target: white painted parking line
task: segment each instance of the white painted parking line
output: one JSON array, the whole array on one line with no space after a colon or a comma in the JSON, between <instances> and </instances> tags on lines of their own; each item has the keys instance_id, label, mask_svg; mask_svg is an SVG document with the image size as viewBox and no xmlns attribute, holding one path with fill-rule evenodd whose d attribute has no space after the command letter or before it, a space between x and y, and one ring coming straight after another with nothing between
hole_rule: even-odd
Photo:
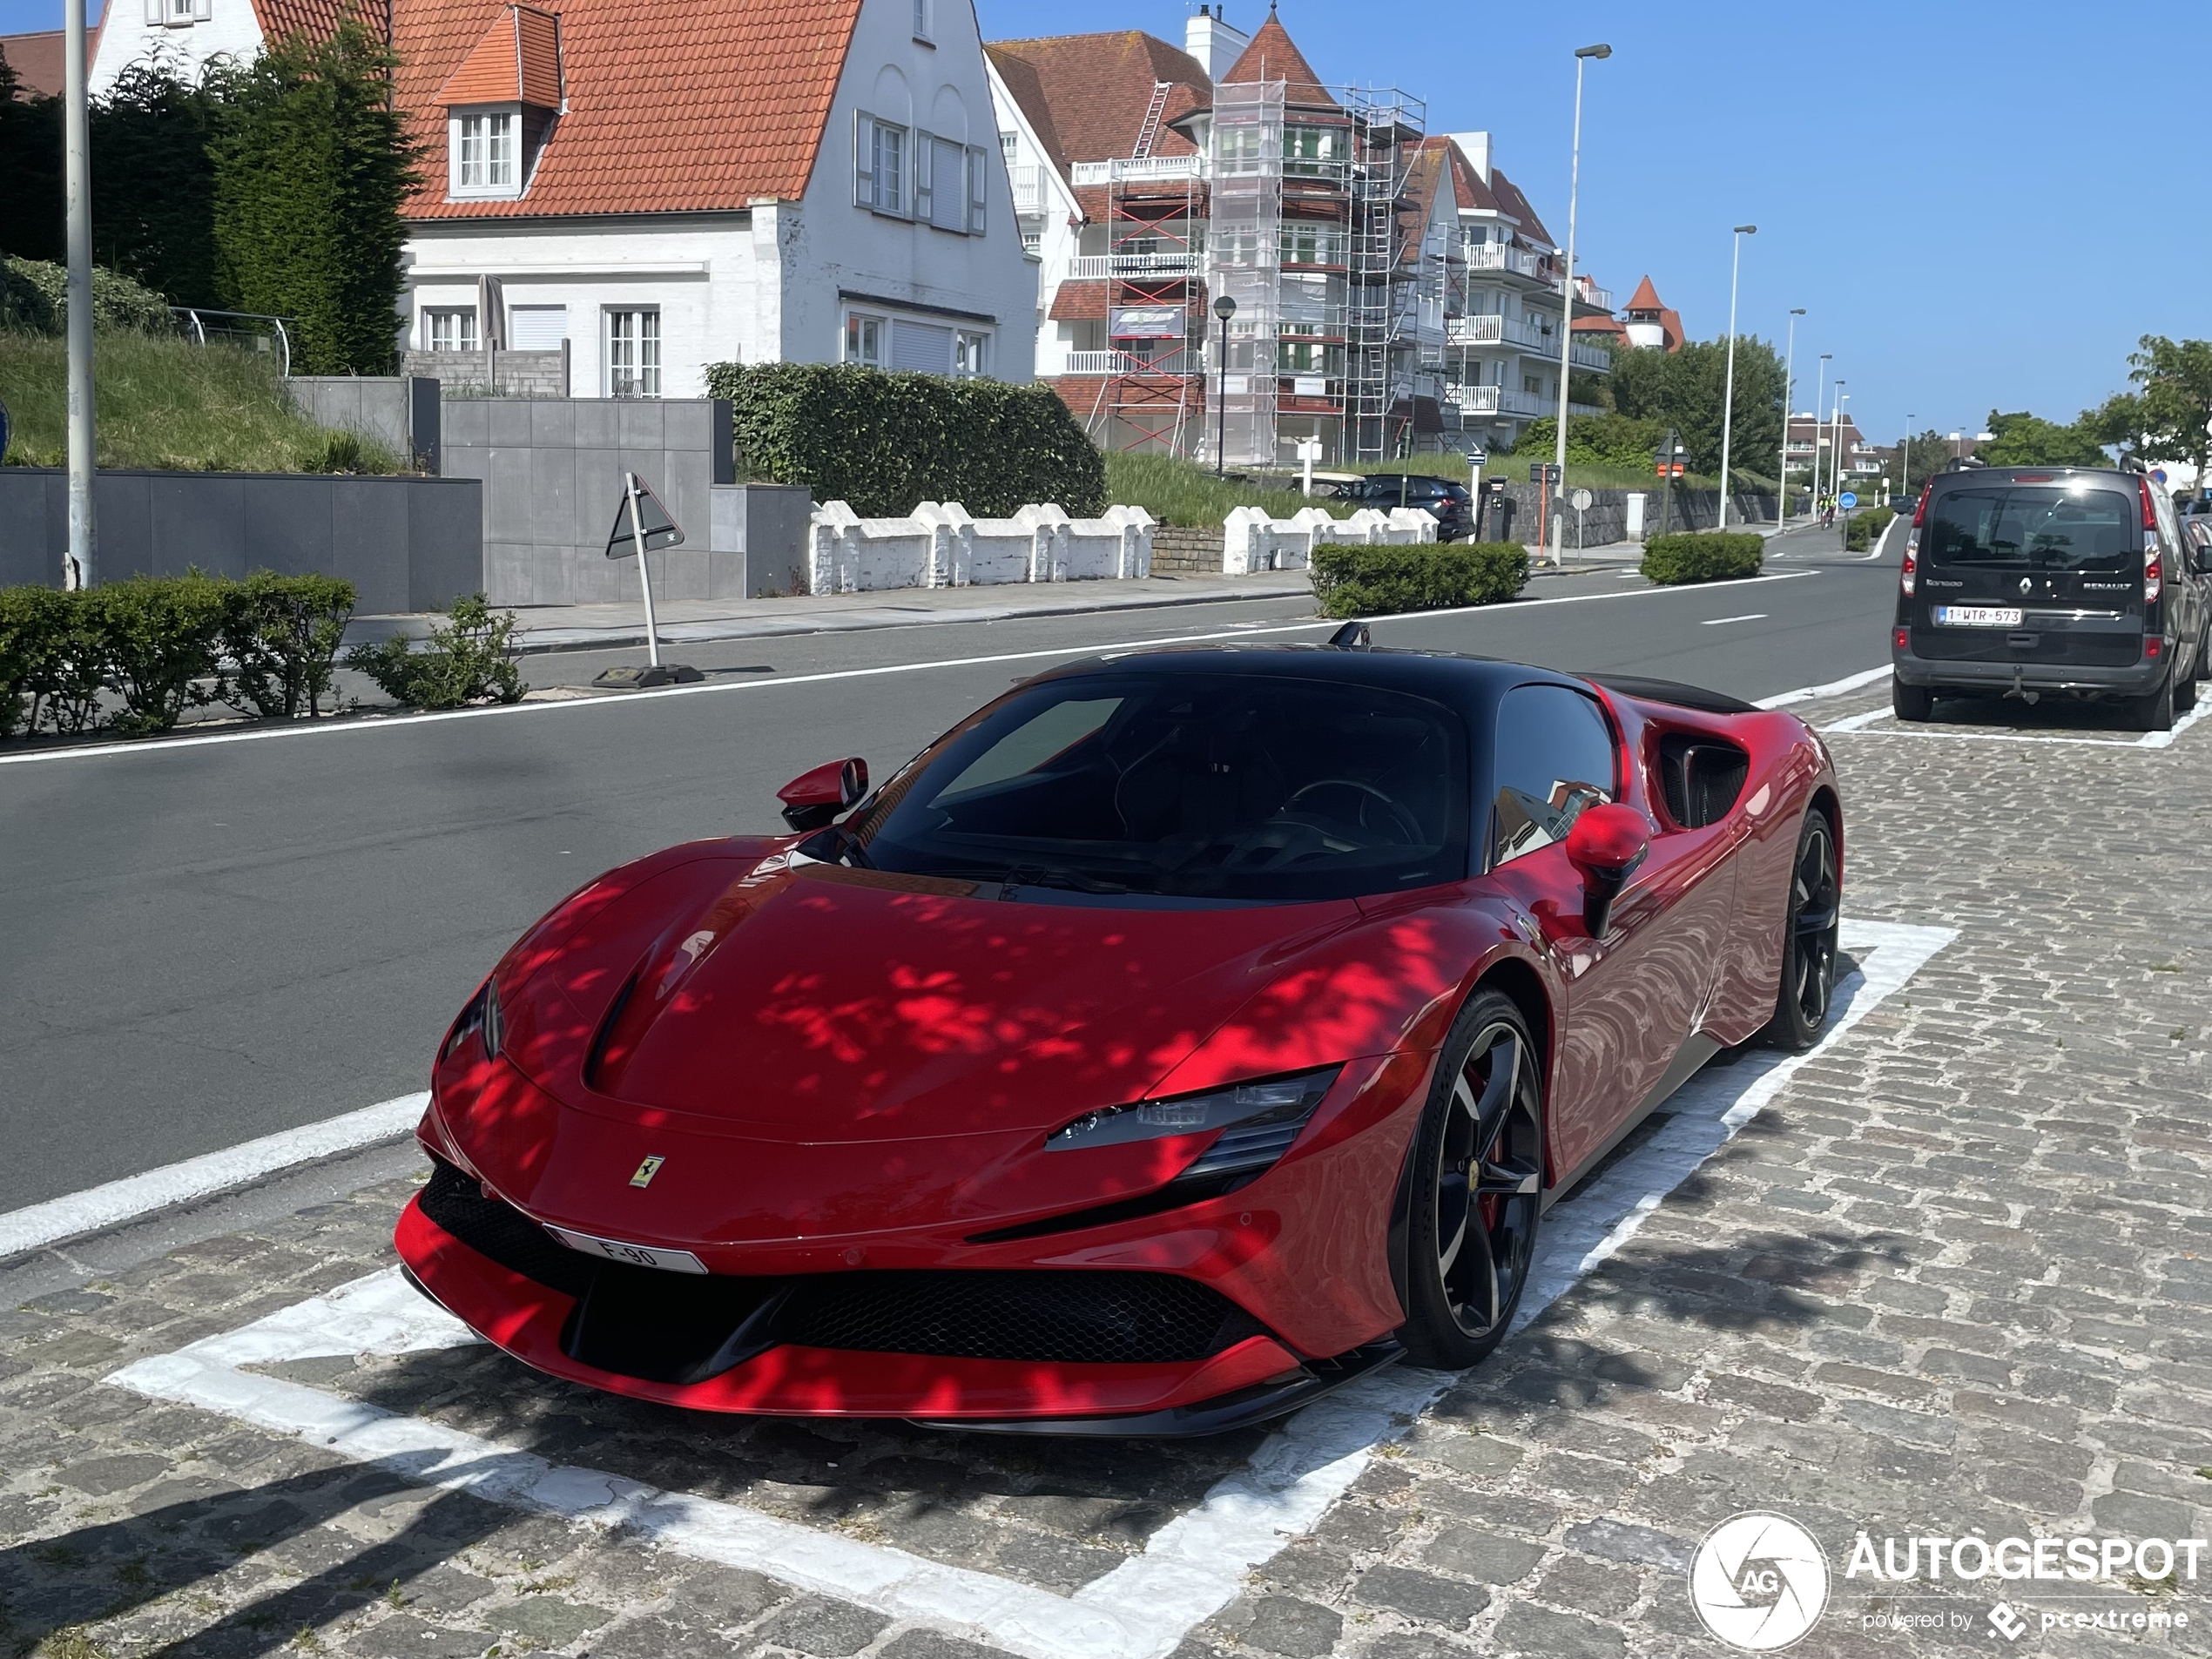
<instances>
[{"instance_id":1,"label":"white painted parking line","mask_svg":"<svg viewBox=\"0 0 2212 1659\"><path fill-rule=\"evenodd\" d=\"M414 1128L428 1103L428 1093L421 1091L73 1194L0 1215L0 1259L78 1238L236 1187L281 1171L396 1138Z\"/></svg>"},{"instance_id":2,"label":"white painted parking line","mask_svg":"<svg viewBox=\"0 0 2212 1659\"><path fill-rule=\"evenodd\" d=\"M559 1465L466 1433L244 1369L250 1366L350 1353L395 1354L474 1343L467 1329L403 1285L395 1269L372 1275L236 1330L116 1371L106 1380L144 1394L217 1412L431 1486L631 1531L676 1552L765 1573L787 1583L984 1640L1029 1659L1163 1659L1193 1627L1240 1594L1245 1575L1317 1524L1386 1441L1460 1379L1458 1374L1394 1368L1373 1374L1296 1414L1264 1440L1249 1462L1150 1536L1143 1551L1070 1595L772 1517L739 1505L658 1488L585 1467ZM1955 929L1844 921L1841 943L1858 966L1836 987L1829 1032L1804 1055L1756 1051L1698 1075L1668 1103L1664 1123L1642 1146L1549 1211L1516 1324L1524 1325L1625 1244L1676 1188L1777 1096L1797 1069L1828 1049L1955 936Z\"/></svg>"},{"instance_id":3,"label":"white painted parking line","mask_svg":"<svg viewBox=\"0 0 2212 1659\"><path fill-rule=\"evenodd\" d=\"M1892 716L1889 709L1875 709L1817 728L1823 734L1858 734L1877 737L2155 750L2170 748L2180 737L2212 712L2211 701L2175 719L2171 730L2145 733L2133 738L2080 736L2054 732L1964 731L1918 724L1901 724L1887 729L1873 730L1877 723Z\"/></svg>"},{"instance_id":4,"label":"white painted parking line","mask_svg":"<svg viewBox=\"0 0 2212 1659\"><path fill-rule=\"evenodd\" d=\"M166 754L188 749L273 739L381 732L432 723L644 707L674 698L754 693L806 685L912 673L1141 651L1207 641L1335 629L1343 625L1339 620L1321 619L1256 628L1246 625L1197 635L1167 634L1143 639L882 665L785 677L671 686L644 694L543 701L321 723L296 723L138 742L107 743L0 756L0 766ZM1698 585L1524 598L1502 604L1450 608L1364 618L1372 625L1488 612L1506 616L1535 608L1698 591ZM1737 578L1725 585L1744 587L1818 575L1814 570Z\"/></svg>"},{"instance_id":5,"label":"white painted parking line","mask_svg":"<svg viewBox=\"0 0 2212 1659\"><path fill-rule=\"evenodd\" d=\"M1726 617L1703 620L1702 625L1715 626L1755 620L1766 619L1768 613L1747 613Z\"/></svg>"},{"instance_id":6,"label":"white painted parking line","mask_svg":"<svg viewBox=\"0 0 2212 1659\"><path fill-rule=\"evenodd\" d=\"M1845 694L1890 677L1892 670L1885 665L1859 672L1834 681L1797 689L1758 700L1756 705L1763 709L1774 709L1807 701L1819 700Z\"/></svg>"}]
</instances>

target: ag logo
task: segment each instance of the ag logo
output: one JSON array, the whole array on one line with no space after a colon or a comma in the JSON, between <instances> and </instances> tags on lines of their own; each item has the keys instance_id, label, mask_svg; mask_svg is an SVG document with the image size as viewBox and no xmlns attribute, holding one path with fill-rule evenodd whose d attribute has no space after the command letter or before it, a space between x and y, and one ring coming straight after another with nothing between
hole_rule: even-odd
<instances>
[{"instance_id":1,"label":"ag logo","mask_svg":"<svg viewBox=\"0 0 2212 1659\"><path fill-rule=\"evenodd\" d=\"M1797 1523L1771 1513L1747 1512L1725 1520L1704 1538L1693 1560L1689 1578L1690 1596L1702 1622L1713 1635L1734 1647L1757 1651L1778 1650L1797 1641L1811 1629L1826 1605L1829 1581L1828 1564L1817 1541Z\"/></svg>"}]
</instances>

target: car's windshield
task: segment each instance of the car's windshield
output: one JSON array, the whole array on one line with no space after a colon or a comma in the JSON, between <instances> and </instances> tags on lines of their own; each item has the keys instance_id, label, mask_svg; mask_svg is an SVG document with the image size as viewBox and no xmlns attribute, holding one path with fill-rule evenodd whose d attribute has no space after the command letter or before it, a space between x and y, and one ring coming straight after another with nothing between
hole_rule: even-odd
<instances>
[{"instance_id":1,"label":"car's windshield","mask_svg":"<svg viewBox=\"0 0 2212 1659\"><path fill-rule=\"evenodd\" d=\"M1397 890L1464 877L1467 870L1468 762L1464 722L1446 708L1409 694L1282 675L1132 671L1056 680L1019 691L941 739L837 839L851 855L881 870L1001 881L1040 894L1136 894L1217 901L1298 901Z\"/></svg>"},{"instance_id":2,"label":"car's windshield","mask_svg":"<svg viewBox=\"0 0 2212 1659\"><path fill-rule=\"evenodd\" d=\"M2120 571L2141 556L2141 508L2134 497L2118 490L2085 485L2031 486L1994 484L1938 492L1932 498L1921 543L1922 556L1932 565L1999 564L2071 570Z\"/></svg>"}]
</instances>

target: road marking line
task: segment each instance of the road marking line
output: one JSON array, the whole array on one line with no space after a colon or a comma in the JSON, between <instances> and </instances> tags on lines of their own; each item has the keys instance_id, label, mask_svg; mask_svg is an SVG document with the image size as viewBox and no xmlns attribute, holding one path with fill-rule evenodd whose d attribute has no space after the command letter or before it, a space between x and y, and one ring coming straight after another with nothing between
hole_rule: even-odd
<instances>
[{"instance_id":1,"label":"road marking line","mask_svg":"<svg viewBox=\"0 0 2212 1659\"><path fill-rule=\"evenodd\" d=\"M1778 708L1801 702L1823 699L1844 694L1892 676L1892 668L1885 665L1820 685L1800 688L1757 700L1756 706L1764 709Z\"/></svg>"},{"instance_id":2,"label":"road marking line","mask_svg":"<svg viewBox=\"0 0 2212 1659\"><path fill-rule=\"evenodd\" d=\"M427 1091L392 1100L0 1215L0 1259L75 1238L241 1185L264 1177L401 1136L413 1128L428 1103Z\"/></svg>"},{"instance_id":3,"label":"road marking line","mask_svg":"<svg viewBox=\"0 0 2212 1659\"><path fill-rule=\"evenodd\" d=\"M754 1570L900 1618L919 1619L1034 1659L1164 1659L1195 1626L1242 1593L1244 1575L1313 1527L1366 1468L1378 1445L1399 1434L1460 1376L1397 1366L1372 1375L1293 1415L1260 1442L1250 1461L1151 1535L1143 1551L1069 1596L751 1510L513 1450L492 1440L242 1367L348 1353L397 1354L474 1344L473 1332L410 1290L388 1268L241 1327L118 1370L105 1380L154 1398L194 1405L392 1471L414 1482L636 1532L681 1554ZM1796 1071L1823 1054L1957 936L1952 928L1844 921L1841 942L1859 964L1836 988L1829 1030L1805 1055L1750 1050L1731 1065L1703 1070L1669 1102L1669 1120L1642 1147L1555 1206L1546 1219L1515 1329L1524 1326L1583 1276L1622 1249L1673 1190L1775 1098Z\"/></svg>"},{"instance_id":4,"label":"road marking line","mask_svg":"<svg viewBox=\"0 0 2212 1659\"><path fill-rule=\"evenodd\" d=\"M1768 613L1747 613L1743 615L1711 619L1704 619L1701 625L1714 626L1767 618Z\"/></svg>"},{"instance_id":5,"label":"road marking line","mask_svg":"<svg viewBox=\"0 0 2212 1659\"><path fill-rule=\"evenodd\" d=\"M2052 733L1974 732L1932 729L1919 725L1902 725L1887 731L1869 731L1869 727L1892 712L1887 709L1876 709L1818 728L1824 733L1856 733L1882 737L1966 740L2157 750L2172 746L2182 735L2212 711L2210 702L2176 719L2171 730L2148 733L2131 738L2080 737Z\"/></svg>"},{"instance_id":6,"label":"road marking line","mask_svg":"<svg viewBox=\"0 0 2212 1659\"><path fill-rule=\"evenodd\" d=\"M0 766L166 753L179 750L286 738L324 737L381 732L429 723L570 711L644 707L665 698L740 693L899 674L1132 651L1222 639L1251 638L1263 634L1333 630L1343 624L1331 618L1259 627L1243 626L1202 634L1165 634L1145 639L876 666L755 680L705 683L664 688L645 695L543 701L318 724L293 724L155 740L91 745L0 756ZM1514 601L1507 604L1393 614L1366 618L1370 624L1484 613L1509 614L1535 608L1662 594L1689 593L1721 583L1644 589L1634 595L1620 590ZM1815 570L1743 577L1724 585L1743 586L1816 576Z\"/></svg>"}]
</instances>

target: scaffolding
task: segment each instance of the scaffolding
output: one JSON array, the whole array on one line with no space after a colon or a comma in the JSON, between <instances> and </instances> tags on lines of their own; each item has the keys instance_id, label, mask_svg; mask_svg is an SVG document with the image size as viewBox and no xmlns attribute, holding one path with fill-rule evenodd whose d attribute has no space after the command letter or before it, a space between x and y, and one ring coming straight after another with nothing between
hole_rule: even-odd
<instances>
[{"instance_id":1,"label":"scaffolding","mask_svg":"<svg viewBox=\"0 0 2212 1659\"><path fill-rule=\"evenodd\" d=\"M1344 454L1356 461L1384 460L1399 447L1412 420L1413 383L1399 348L1417 324L1417 282L1399 280L1406 253L1406 203L1425 121L1425 105L1396 90L1348 90L1339 96L1351 119L1352 157L1347 192L1349 263L1345 313ZM1401 407L1406 412L1393 422L1392 411Z\"/></svg>"},{"instance_id":2,"label":"scaffolding","mask_svg":"<svg viewBox=\"0 0 2212 1659\"><path fill-rule=\"evenodd\" d=\"M1285 84L1278 80L1217 84L1210 137L1211 185L1207 273L1209 289L1217 300L1225 295L1237 304L1228 325L1226 360L1210 363L1217 402L1201 449L1210 459L1271 465L1277 458L1277 334L1280 315ZM1222 348L1221 328L1209 335L1213 351Z\"/></svg>"},{"instance_id":3,"label":"scaffolding","mask_svg":"<svg viewBox=\"0 0 2212 1659\"><path fill-rule=\"evenodd\" d=\"M1201 269L1200 182L1195 164L1180 169L1182 194L1175 195L1173 170L1156 182L1130 180L1117 163L1109 180L1108 212L1108 338L1110 373L1094 412L1094 427L1103 415L1108 448L1189 454L1190 432L1204 408L1192 332L1204 324L1192 317L1192 289ZM1133 160L1148 158L1168 85L1156 87Z\"/></svg>"}]
</instances>

